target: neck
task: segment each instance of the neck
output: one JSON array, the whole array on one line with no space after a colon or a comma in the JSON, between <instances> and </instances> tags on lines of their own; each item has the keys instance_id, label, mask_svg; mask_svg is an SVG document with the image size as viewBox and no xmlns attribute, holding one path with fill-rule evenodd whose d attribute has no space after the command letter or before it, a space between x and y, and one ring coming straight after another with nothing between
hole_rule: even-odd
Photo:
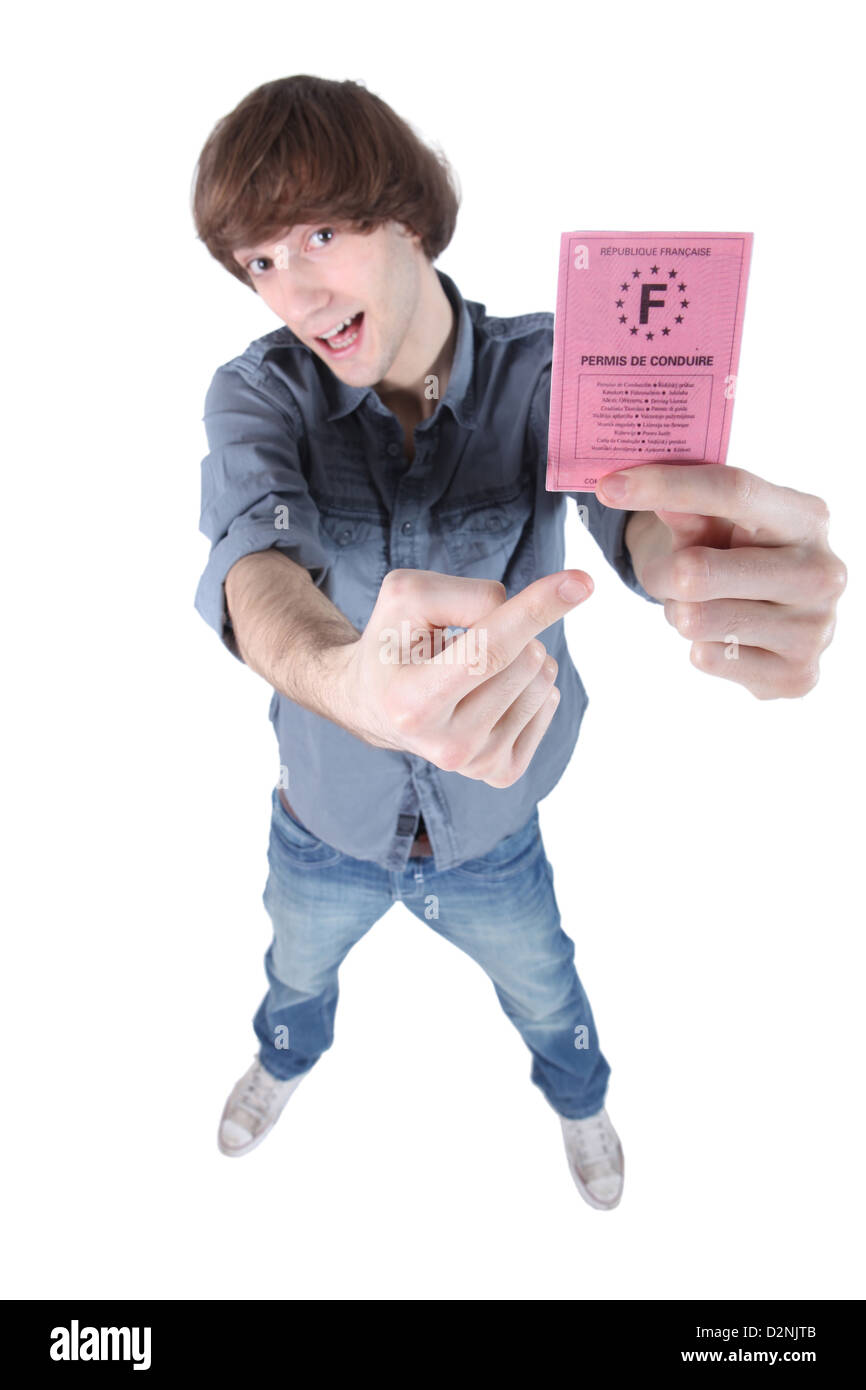
<instances>
[{"instance_id":1,"label":"neck","mask_svg":"<svg viewBox=\"0 0 866 1390\"><path fill-rule=\"evenodd\" d=\"M401 368L395 362L389 375L374 387L381 400L396 413L410 413L420 420L429 418L434 412L448 385L457 337L457 317L437 275L431 265L429 277L425 278L417 316L418 330L408 335L405 350L399 355L406 360ZM437 379L432 385L428 379L432 376Z\"/></svg>"}]
</instances>

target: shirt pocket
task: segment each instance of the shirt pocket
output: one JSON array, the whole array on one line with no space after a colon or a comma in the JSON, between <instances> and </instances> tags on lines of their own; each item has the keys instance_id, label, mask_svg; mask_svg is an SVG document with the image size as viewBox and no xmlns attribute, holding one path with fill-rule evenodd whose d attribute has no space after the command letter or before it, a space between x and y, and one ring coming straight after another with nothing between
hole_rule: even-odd
<instances>
[{"instance_id":1,"label":"shirt pocket","mask_svg":"<svg viewBox=\"0 0 866 1390\"><path fill-rule=\"evenodd\" d=\"M331 559L330 569L321 589L359 631L365 629L377 599L381 585L389 569L389 524L384 518L344 508L324 505L319 501L321 532L326 542Z\"/></svg>"},{"instance_id":2,"label":"shirt pocket","mask_svg":"<svg viewBox=\"0 0 866 1390\"><path fill-rule=\"evenodd\" d=\"M452 572L472 577L499 578L532 521L533 494L531 480L527 478L509 487L469 496L456 503L452 501L440 505L433 511L433 522L448 556Z\"/></svg>"}]
</instances>

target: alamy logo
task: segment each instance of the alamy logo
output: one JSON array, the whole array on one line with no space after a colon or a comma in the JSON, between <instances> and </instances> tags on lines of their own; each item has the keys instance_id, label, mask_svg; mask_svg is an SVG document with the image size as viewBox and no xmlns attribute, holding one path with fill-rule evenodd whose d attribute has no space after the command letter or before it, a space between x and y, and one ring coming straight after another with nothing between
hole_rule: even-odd
<instances>
[{"instance_id":1,"label":"alamy logo","mask_svg":"<svg viewBox=\"0 0 866 1390\"><path fill-rule=\"evenodd\" d=\"M424 627L411 628L408 620L402 620L399 633L395 627L385 627L378 634L380 643L379 658L383 664L424 664L441 655L444 664L465 663L473 674L483 674L486 668L487 633L485 628L462 629L449 627L437 628L432 631Z\"/></svg>"},{"instance_id":2,"label":"alamy logo","mask_svg":"<svg viewBox=\"0 0 866 1390\"><path fill-rule=\"evenodd\" d=\"M50 1355L55 1361L132 1361L134 1370L145 1370L151 1367L151 1327L100 1327L86 1326L80 1329L78 1320L73 1319L70 1327L56 1327L52 1329Z\"/></svg>"}]
</instances>

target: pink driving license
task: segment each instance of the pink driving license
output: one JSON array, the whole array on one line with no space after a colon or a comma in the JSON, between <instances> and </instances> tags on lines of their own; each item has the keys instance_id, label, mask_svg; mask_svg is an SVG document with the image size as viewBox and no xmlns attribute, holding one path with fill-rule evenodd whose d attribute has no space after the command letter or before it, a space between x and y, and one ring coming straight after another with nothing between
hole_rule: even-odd
<instances>
[{"instance_id":1,"label":"pink driving license","mask_svg":"<svg viewBox=\"0 0 866 1390\"><path fill-rule=\"evenodd\" d=\"M554 331L546 490L593 491L604 474L641 463L725 462L731 425L753 234L747 233L570 232L562 234Z\"/></svg>"}]
</instances>

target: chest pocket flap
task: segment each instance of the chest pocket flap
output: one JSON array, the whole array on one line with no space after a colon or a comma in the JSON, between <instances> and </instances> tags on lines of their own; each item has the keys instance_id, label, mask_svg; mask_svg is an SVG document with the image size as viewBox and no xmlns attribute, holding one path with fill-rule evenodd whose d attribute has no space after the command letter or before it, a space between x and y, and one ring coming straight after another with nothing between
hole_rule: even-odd
<instances>
[{"instance_id":1,"label":"chest pocket flap","mask_svg":"<svg viewBox=\"0 0 866 1390\"><path fill-rule=\"evenodd\" d=\"M458 503L450 502L436 508L434 521L453 567L460 572L484 563L489 557L512 553L532 515L532 481L527 477L509 488L490 490L463 499Z\"/></svg>"}]
</instances>

